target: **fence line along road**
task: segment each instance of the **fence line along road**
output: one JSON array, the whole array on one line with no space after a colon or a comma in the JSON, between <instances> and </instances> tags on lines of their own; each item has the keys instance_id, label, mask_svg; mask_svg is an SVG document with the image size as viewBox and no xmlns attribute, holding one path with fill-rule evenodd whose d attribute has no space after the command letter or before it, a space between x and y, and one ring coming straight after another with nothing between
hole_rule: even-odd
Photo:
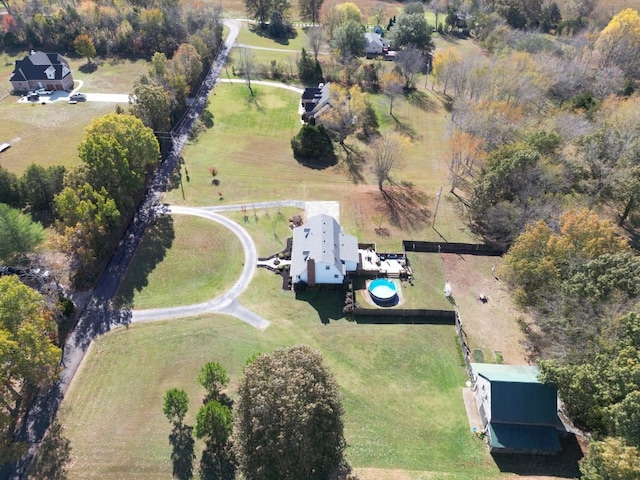
<instances>
[{"instance_id":1,"label":"fence line along road","mask_svg":"<svg viewBox=\"0 0 640 480\"><path fill-rule=\"evenodd\" d=\"M152 217L161 195L166 189L171 174L175 171L182 149L195 122L204 109L208 97L221 71L238 34L238 28L233 22L225 21L225 25L229 28L229 34L217 52L216 58L196 95L194 100L171 131L173 146L163 159L119 245L116 249L94 289L93 295L81 313L77 324L65 343L61 362L62 372L58 381L47 391L38 396L30 406L24 418L15 440L29 444L28 452L16 462L3 464L0 470L0 479L20 480L24 478L29 467L49 426L55 417L61 402L92 340L115 327L128 324L131 317L131 312L115 312L110 309L110 303Z\"/></svg>"}]
</instances>

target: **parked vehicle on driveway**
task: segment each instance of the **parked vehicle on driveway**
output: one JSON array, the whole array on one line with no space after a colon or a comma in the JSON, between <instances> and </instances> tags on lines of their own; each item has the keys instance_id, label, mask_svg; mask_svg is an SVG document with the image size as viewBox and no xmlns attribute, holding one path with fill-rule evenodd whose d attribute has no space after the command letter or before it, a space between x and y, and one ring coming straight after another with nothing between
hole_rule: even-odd
<instances>
[{"instance_id":1,"label":"parked vehicle on driveway","mask_svg":"<svg viewBox=\"0 0 640 480\"><path fill-rule=\"evenodd\" d=\"M42 88L35 90L35 93L39 95L50 95L54 92L51 90L49 90Z\"/></svg>"},{"instance_id":2,"label":"parked vehicle on driveway","mask_svg":"<svg viewBox=\"0 0 640 480\"><path fill-rule=\"evenodd\" d=\"M86 94L79 93L75 93L70 96L70 101L86 101L87 99L87 98Z\"/></svg>"}]
</instances>

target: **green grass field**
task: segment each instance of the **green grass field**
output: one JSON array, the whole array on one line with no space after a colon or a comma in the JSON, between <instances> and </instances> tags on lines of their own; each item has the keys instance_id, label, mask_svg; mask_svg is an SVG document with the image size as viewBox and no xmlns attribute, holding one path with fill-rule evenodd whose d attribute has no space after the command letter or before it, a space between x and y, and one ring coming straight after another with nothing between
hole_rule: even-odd
<instances>
[{"instance_id":1,"label":"green grass field","mask_svg":"<svg viewBox=\"0 0 640 480\"><path fill-rule=\"evenodd\" d=\"M156 308L191 304L209 300L225 292L240 275L244 255L239 241L235 235L222 226L202 218L180 215L175 215L168 218L160 218L155 225L149 228L123 281L118 296L118 304L131 304L135 309Z\"/></svg>"},{"instance_id":2,"label":"green grass field","mask_svg":"<svg viewBox=\"0 0 640 480\"><path fill-rule=\"evenodd\" d=\"M338 380L344 396L347 456L353 467L395 468L456 474L463 478L481 478L496 472L484 445L470 434L461 398L461 389L466 378L455 349L453 328L444 326L368 326L339 321L324 325L309 315L310 305L297 303L290 293L282 305L282 315L263 333L234 319L216 316L132 326L102 337L94 343L63 404L60 417L72 442L72 465L69 478L98 479L155 479L171 477L169 435L170 425L162 413L162 396L167 389L177 387L187 390L191 401L186 421L192 425L204 391L195 380L200 367L207 361L221 362L233 379L228 391L233 397L242 366L248 356L280 347L303 343L319 349ZM262 295L287 296L276 289L277 280L266 278L263 272L257 279L264 288ZM289 308L294 301L297 306L297 313Z\"/></svg>"}]
</instances>

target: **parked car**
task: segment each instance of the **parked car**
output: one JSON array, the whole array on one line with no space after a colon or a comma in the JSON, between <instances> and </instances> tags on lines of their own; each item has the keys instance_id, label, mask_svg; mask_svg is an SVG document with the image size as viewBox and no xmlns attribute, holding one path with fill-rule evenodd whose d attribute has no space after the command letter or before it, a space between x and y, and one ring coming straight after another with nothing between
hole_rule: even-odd
<instances>
[{"instance_id":1,"label":"parked car","mask_svg":"<svg viewBox=\"0 0 640 480\"><path fill-rule=\"evenodd\" d=\"M42 88L35 90L35 93L39 95L50 95L54 92L51 90L49 90Z\"/></svg>"},{"instance_id":2,"label":"parked car","mask_svg":"<svg viewBox=\"0 0 640 480\"><path fill-rule=\"evenodd\" d=\"M39 95L35 93L32 92L27 95L27 100L30 101L34 102L39 100Z\"/></svg>"},{"instance_id":3,"label":"parked car","mask_svg":"<svg viewBox=\"0 0 640 480\"><path fill-rule=\"evenodd\" d=\"M70 96L70 101L86 101L87 99L87 98L86 94L79 93L75 93Z\"/></svg>"}]
</instances>

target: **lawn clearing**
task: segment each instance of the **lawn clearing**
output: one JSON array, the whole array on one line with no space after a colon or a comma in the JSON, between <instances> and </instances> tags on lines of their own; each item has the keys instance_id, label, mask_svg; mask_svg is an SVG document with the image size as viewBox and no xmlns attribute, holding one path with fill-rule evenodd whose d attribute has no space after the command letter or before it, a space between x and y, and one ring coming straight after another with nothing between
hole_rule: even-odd
<instances>
[{"instance_id":1,"label":"lawn clearing","mask_svg":"<svg viewBox=\"0 0 640 480\"><path fill-rule=\"evenodd\" d=\"M289 219L298 214L303 214L303 211L296 208L286 207L281 208L257 208L259 209L248 208L245 215L241 212L234 212L226 213L225 215L239 224L247 231L255 242L259 257L267 257L280 252L285 249L288 238L293 235L290 225Z\"/></svg>"},{"instance_id":2,"label":"lawn clearing","mask_svg":"<svg viewBox=\"0 0 640 480\"><path fill-rule=\"evenodd\" d=\"M235 204L284 199L307 200L336 200L341 202L341 222L347 233L357 235L362 242L376 242L381 249L397 250L402 239L441 240L443 235L448 241L475 241L468 228L460 224L460 205L457 199L447 193L447 167L441 163L446 151L447 125L444 110L438 97L429 90L420 90L410 98L399 101L394 111L398 122L389 115L386 98L381 95L370 95L383 129L400 129L414 138L414 144L403 160L403 168L392 176L397 183L406 182L414 188L405 192L402 225L395 224L381 194L375 186L375 180L365 164L362 168L363 181L355 182L348 172L344 163L321 170L304 167L293 158L290 141L300 128L298 113L299 94L275 87L253 86L258 93L256 102L251 101L247 87L243 84L218 84L215 96L210 97L210 109L215 118L215 126L201 136L197 143L188 145L183 153L191 181L183 182L186 200L178 188L164 195L169 204L208 205L221 202ZM431 228L439 186L445 186L437 214L438 232ZM382 215L386 235L378 235L373 217ZM217 168L220 185L212 186L209 167ZM366 147L354 137L346 141L364 153Z\"/></svg>"},{"instance_id":3,"label":"lawn clearing","mask_svg":"<svg viewBox=\"0 0 640 480\"><path fill-rule=\"evenodd\" d=\"M250 24L246 22L238 22L240 29L236 43L250 45L262 48L280 49L289 50L294 50L298 52L304 47L308 50L307 41L307 37L302 27L294 27L295 34L292 38L272 39L268 34L268 29L261 29L259 25L255 24Z\"/></svg>"},{"instance_id":4,"label":"lawn clearing","mask_svg":"<svg viewBox=\"0 0 640 480\"><path fill-rule=\"evenodd\" d=\"M20 175L32 162L43 166L60 165L70 168L80 163L76 148L84 138L84 129L94 118L114 111L117 104L102 102L81 102L72 106L64 100L44 105L37 103L17 103L19 96L9 95L0 102L0 143L10 142L12 147L0 155L0 165L14 173ZM115 61L97 61L98 68L90 73L83 73L78 69L86 60L70 58L69 62L75 79L84 81L81 92L120 93L130 93L133 89L133 82L148 68L147 63L140 60L134 62L127 60ZM23 52L11 57L4 55L5 61L0 68L0 83L10 86L9 79L15 65L4 65L23 58L29 52Z\"/></svg>"},{"instance_id":5,"label":"lawn clearing","mask_svg":"<svg viewBox=\"0 0 640 480\"><path fill-rule=\"evenodd\" d=\"M60 416L72 445L72 462L69 478L98 479L132 478L141 479L171 478L169 435L170 424L162 414L162 398L166 390L173 387L184 388L192 400L186 422L191 425L204 392L195 379L200 368L206 361L218 361L227 369L232 380L229 392L233 397L244 361L252 354L302 343L321 350L327 363L336 376L344 394L348 460L355 466L448 472L463 472L466 478L475 478L496 471L483 443L476 440L470 433L461 399L460 389L465 380L464 370L459 366L452 327L434 326L364 326L342 321L323 326L304 313L310 308L303 303L293 323L289 317L278 320L264 333L223 315L138 325L103 336L94 343L63 403Z\"/></svg>"},{"instance_id":6,"label":"lawn clearing","mask_svg":"<svg viewBox=\"0 0 640 480\"><path fill-rule=\"evenodd\" d=\"M169 217L161 217L148 229L119 290L117 302L121 304L131 304L137 309L168 307L192 304L209 300L225 292L241 274L244 255L240 242L234 234L224 227L206 219L184 215L173 215Z\"/></svg>"}]
</instances>

